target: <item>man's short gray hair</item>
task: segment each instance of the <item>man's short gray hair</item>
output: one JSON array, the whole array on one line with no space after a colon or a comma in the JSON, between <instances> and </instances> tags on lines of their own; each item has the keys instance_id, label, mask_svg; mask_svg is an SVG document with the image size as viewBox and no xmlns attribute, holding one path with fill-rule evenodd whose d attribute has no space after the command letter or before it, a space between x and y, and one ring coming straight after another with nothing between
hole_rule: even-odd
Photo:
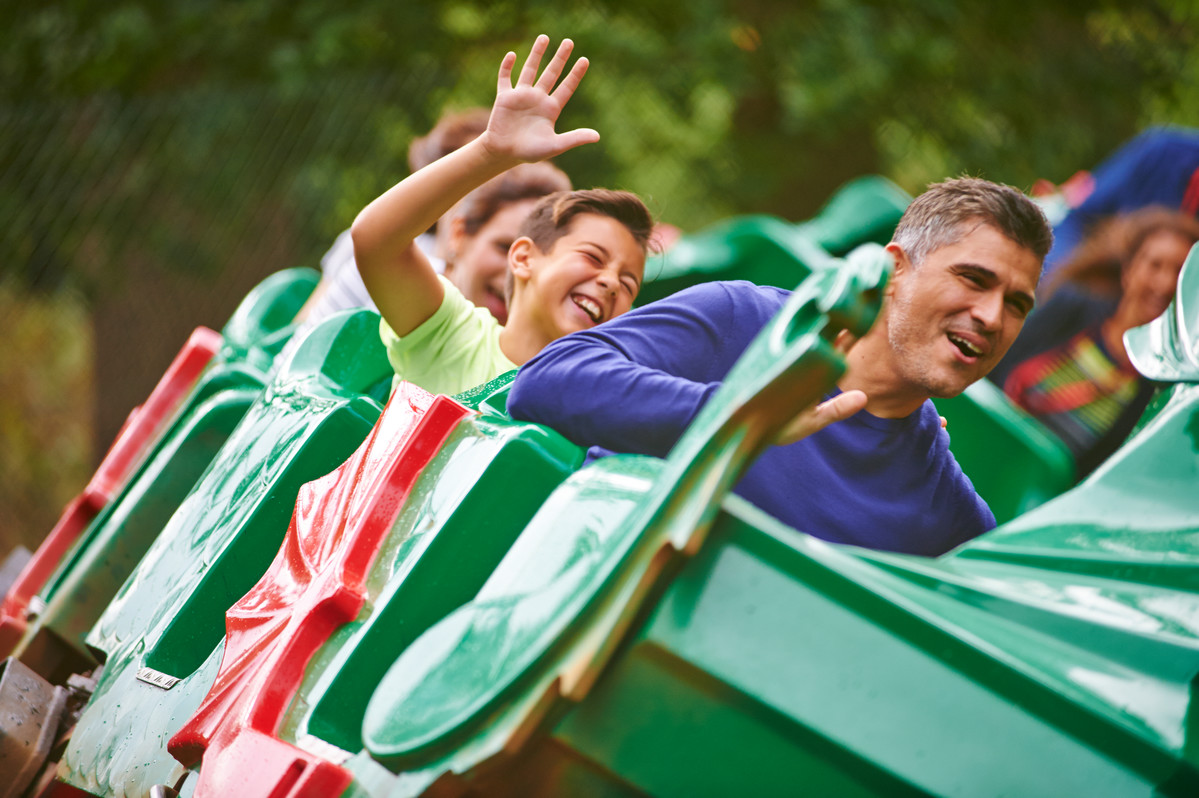
<instances>
[{"instance_id":1,"label":"man's short gray hair","mask_svg":"<svg viewBox=\"0 0 1199 798\"><path fill-rule=\"evenodd\" d=\"M975 228L970 222L988 224L1020 246L1030 250L1042 261L1052 245L1053 237L1048 221L1038 205L1017 189L978 178L962 177L933 184L908 206L898 225L892 241L903 249L912 263L917 266L932 252L944 246L954 244Z\"/></svg>"}]
</instances>

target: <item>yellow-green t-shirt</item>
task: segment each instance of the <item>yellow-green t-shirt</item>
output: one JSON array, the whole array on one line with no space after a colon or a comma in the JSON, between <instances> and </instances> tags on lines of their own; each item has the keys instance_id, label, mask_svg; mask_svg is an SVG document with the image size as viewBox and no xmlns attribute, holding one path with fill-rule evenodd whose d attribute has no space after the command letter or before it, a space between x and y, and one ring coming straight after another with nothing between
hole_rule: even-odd
<instances>
[{"instance_id":1,"label":"yellow-green t-shirt","mask_svg":"<svg viewBox=\"0 0 1199 798\"><path fill-rule=\"evenodd\" d=\"M390 362L397 375L396 382L403 380L414 383L434 394L453 395L486 382L517 367L503 355L499 345L499 335L502 328L487 309L473 305L444 277L438 276L446 294L442 303L432 316L406 336L399 337L385 321L381 321L380 334Z\"/></svg>"}]
</instances>

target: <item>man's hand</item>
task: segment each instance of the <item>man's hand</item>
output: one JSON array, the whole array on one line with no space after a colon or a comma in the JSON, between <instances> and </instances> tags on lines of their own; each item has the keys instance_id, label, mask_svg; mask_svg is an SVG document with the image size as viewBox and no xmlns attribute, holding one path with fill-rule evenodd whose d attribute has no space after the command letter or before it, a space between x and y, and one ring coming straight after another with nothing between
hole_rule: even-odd
<instances>
[{"instance_id":1,"label":"man's hand","mask_svg":"<svg viewBox=\"0 0 1199 798\"><path fill-rule=\"evenodd\" d=\"M831 424L849 417L864 409L867 402L867 395L859 390L849 390L798 414L780 433L776 441L776 445L785 445L796 442L818 431ZM843 329L836 336L833 343L834 350L846 356L858 340L849 331Z\"/></svg>"},{"instance_id":2,"label":"man's hand","mask_svg":"<svg viewBox=\"0 0 1199 798\"><path fill-rule=\"evenodd\" d=\"M795 417L780 433L775 442L778 446L796 442L822 429L831 424L849 417L862 410L867 402L867 395L859 390L850 390L805 410Z\"/></svg>"},{"instance_id":3,"label":"man's hand","mask_svg":"<svg viewBox=\"0 0 1199 798\"><path fill-rule=\"evenodd\" d=\"M598 141L600 136L596 130L582 128L563 133L555 133L554 126L561 112L578 86L588 67L587 58L579 58L558 86L554 88L565 67L573 48L571 40L565 38L539 78L537 74L550 39L542 34L536 39L514 87L511 78L516 59L515 53L508 52L501 63L498 76L497 95L486 130L480 140L491 154L502 159L511 159L518 162L532 162L551 158L577 146Z\"/></svg>"}]
</instances>

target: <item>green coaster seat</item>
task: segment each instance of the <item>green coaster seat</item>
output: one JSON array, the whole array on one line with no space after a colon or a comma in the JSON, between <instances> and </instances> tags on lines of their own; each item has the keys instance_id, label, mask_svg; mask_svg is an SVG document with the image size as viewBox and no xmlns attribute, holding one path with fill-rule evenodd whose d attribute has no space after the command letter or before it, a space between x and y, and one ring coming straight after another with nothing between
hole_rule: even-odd
<instances>
[{"instance_id":1,"label":"green coaster seat","mask_svg":"<svg viewBox=\"0 0 1199 798\"><path fill-rule=\"evenodd\" d=\"M105 666L95 691L60 762L60 778L76 787L101 795L127 790L143 794L156 784L174 784L182 769L165 751L167 739L193 712L214 678L223 646L225 613L264 573L281 545L301 485L328 473L345 460L370 431L381 409L377 400L393 376L378 336L378 315L366 310L336 315L312 329L248 411L89 633L87 643Z\"/></svg>"},{"instance_id":2,"label":"green coaster seat","mask_svg":"<svg viewBox=\"0 0 1199 798\"><path fill-rule=\"evenodd\" d=\"M149 449L143 462L113 501L90 523L39 595L40 610L15 653L45 676L59 669L59 659L78 670L84 667L90 656L84 642L87 633L262 389L275 355L295 330L291 320L316 285L318 275L311 269L291 269L269 276L246 296L223 329L217 349L160 439Z\"/></svg>"}]
</instances>

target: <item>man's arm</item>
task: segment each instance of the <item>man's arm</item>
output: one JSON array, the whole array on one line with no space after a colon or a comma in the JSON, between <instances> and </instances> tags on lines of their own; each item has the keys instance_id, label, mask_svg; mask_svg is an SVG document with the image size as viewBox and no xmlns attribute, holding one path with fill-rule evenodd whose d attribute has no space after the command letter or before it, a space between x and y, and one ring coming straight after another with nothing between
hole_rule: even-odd
<instances>
[{"instance_id":1,"label":"man's arm","mask_svg":"<svg viewBox=\"0 0 1199 798\"><path fill-rule=\"evenodd\" d=\"M740 354L786 300L786 291L756 288L745 283L710 283L697 286L630 312L590 330L560 338L522 367L512 388L507 408L514 418L548 424L579 445L603 447L613 451L665 456L711 396Z\"/></svg>"},{"instance_id":2,"label":"man's arm","mask_svg":"<svg viewBox=\"0 0 1199 798\"><path fill-rule=\"evenodd\" d=\"M551 344L521 368L509 394L508 409L513 418L547 424L580 446L600 446L611 451L665 457L721 383L748 345L785 303L789 292L740 282L707 282L635 310L588 331L574 333ZM798 416L781 431L777 442L782 445L797 441L862 410L867 398L861 391L847 391L811 408L796 408ZM837 345L842 350L853 343L847 339Z\"/></svg>"},{"instance_id":3,"label":"man's arm","mask_svg":"<svg viewBox=\"0 0 1199 798\"><path fill-rule=\"evenodd\" d=\"M435 313L445 294L428 259L413 241L470 191L515 165L547 159L600 137L594 130L580 129L560 134L554 131L555 122L586 72L588 61L580 57L555 89L571 53L572 42L564 40L540 77L538 73L549 39L539 35L514 87L511 74L517 56L510 52L504 57L499 70L496 98L486 131L472 142L409 176L368 205L351 225L355 258L364 283L383 317L399 336L408 334Z\"/></svg>"}]
</instances>

